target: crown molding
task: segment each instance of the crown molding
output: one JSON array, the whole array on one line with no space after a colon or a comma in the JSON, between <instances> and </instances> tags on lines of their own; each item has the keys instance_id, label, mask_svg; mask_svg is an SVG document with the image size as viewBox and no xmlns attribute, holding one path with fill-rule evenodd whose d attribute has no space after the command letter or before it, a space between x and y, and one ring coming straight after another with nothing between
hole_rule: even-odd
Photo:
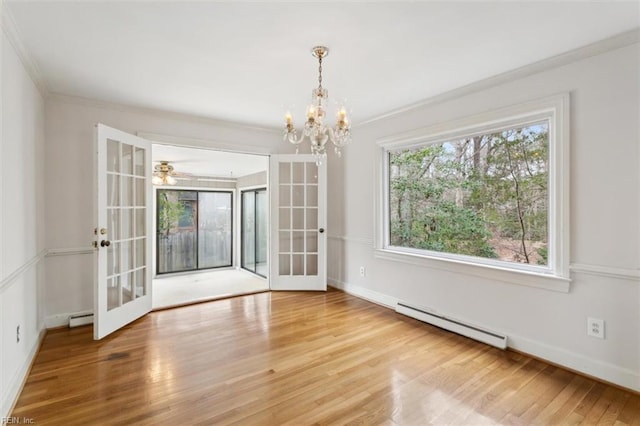
<instances>
[{"instance_id":1,"label":"crown molding","mask_svg":"<svg viewBox=\"0 0 640 426\"><path fill-rule=\"evenodd\" d=\"M37 63L28 50L22 41L19 30L14 18L6 2L0 0L0 16L1 14L0 24L7 38L14 49L29 76L41 94L45 98L49 96L50 92L42 73L39 68Z\"/></svg>"},{"instance_id":2,"label":"crown molding","mask_svg":"<svg viewBox=\"0 0 640 426\"><path fill-rule=\"evenodd\" d=\"M212 125L233 129L252 131L256 131L281 135L281 129L274 127L265 127L203 116L194 115L172 111L145 107L114 103L100 100L68 95L57 93L49 93L47 100L61 103L106 109L130 113L143 114L166 119L172 119L189 122Z\"/></svg>"},{"instance_id":3,"label":"crown molding","mask_svg":"<svg viewBox=\"0 0 640 426\"><path fill-rule=\"evenodd\" d=\"M140 137L151 141L152 143L166 145L170 145L187 148L216 150L246 154L257 155L271 155L273 150L270 147L262 145L249 145L220 140L193 138L148 132L143 131L139 131L135 134Z\"/></svg>"},{"instance_id":4,"label":"crown molding","mask_svg":"<svg viewBox=\"0 0 640 426\"><path fill-rule=\"evenodd\" d=\"M358 123L358 126L370 124L385 119L390 118L425 107L434 105L484 90L518 79L552 69L607 52L635 44L640 43L640 28L636 28L582 47L505 72L428 98L368 119Z\"/></svg>"}]
</instances>

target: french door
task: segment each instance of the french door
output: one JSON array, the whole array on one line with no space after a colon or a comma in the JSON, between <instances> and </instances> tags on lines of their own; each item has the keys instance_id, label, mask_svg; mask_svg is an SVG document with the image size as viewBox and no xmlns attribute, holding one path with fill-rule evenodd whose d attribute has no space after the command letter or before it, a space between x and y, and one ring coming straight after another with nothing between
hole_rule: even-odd
<instances>
[{"instance_id":1,"label":"french door","mask_svg":"<svg viewBox=\"0 0 640 426\"><path fill-rule=\"evenodd\" d=\"M150 311L152 306L151 267L151 193L151 143L145 139L99 124L96 129L97 189L95 241L94 245L97 250L94 284L94 339L100 339Z\"/></svg>"},{"instance_id":2,"label":"french door","mask_svg":"<svg viewBox=\"0 0 640 426\"><path fill-rule=\"evenodd\" d=\"M272 155L270 166L271 216L271 230L270 282L272 290L326 290L326 163L316 164L316 157L312 155L298 155Z\"/></svg>"}]
</instances>

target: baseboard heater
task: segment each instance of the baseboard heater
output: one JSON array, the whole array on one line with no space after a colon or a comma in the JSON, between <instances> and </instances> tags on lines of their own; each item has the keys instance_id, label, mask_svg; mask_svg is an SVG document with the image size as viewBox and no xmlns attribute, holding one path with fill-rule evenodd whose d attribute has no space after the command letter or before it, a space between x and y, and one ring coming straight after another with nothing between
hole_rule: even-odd
<instances>
[{"instance_id":1,"label":"baseboard heater","mask_svg":"<svg viewBox=\"0 0 640 426\"><path fill-rule=\"evenodd\" d=\"M506 349L507 345L507 337L491 331L472 325L463 323L461 321L430 312L423 308L415 307L403 302L398 302L395 310L399 313L419 320L423 322L431 324L443 329L453 332L490 345L502 349Z\"/></svg>"},{"instance_id":2,"label":"baseboard heater","mask_svg":"<svg viewBox=\"0 0 640 426\"><path fill-rule=\"evenodd\" d=\"M70 315L69 320L69 327L71 328L94 323L93 322L93 313L80 313L76 314Z\"/></svg>"}]
</instances>

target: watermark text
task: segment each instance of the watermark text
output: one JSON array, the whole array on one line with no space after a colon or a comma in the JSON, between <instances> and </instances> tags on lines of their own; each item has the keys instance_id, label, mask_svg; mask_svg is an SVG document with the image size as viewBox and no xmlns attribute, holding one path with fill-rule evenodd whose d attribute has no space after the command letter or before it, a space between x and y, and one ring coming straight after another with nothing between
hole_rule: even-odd
<instances>
[{"instance_id":1,"label":"watermark text","mask_svg":"<svg viewBox=\"0 0 640 426\"><path fill-rule=\"evenodd\" d=\"M13 417L4 417L0 418L0 425L24 425L35 424L35 420L33 418L12 416Z\"/></svg>"}]
</instances>

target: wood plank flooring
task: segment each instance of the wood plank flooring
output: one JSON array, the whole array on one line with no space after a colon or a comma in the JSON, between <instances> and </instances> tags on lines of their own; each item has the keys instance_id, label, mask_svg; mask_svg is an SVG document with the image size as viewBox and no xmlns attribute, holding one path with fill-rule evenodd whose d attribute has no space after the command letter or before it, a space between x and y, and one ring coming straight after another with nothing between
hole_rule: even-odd
<instances>
[{"instance_id":1,"label":"wood plank flooring","mask_svg":"<svg viewBox=\"0 0 640 426\"><path fill-rule=\"evenodd\" d=\"M125 425L194 424L298 425L307 424L459 424L466 425L489 424L530 425L591 424L640 425L640 396L624 391L510 351L502 351L422 323L336 290L323 293L277 292L251 295L152 313L101 341L92 341L92 327L55 330L47 334L12 415L32 419L38 425L121 424Z\"/></svg>"}]
</instances>

